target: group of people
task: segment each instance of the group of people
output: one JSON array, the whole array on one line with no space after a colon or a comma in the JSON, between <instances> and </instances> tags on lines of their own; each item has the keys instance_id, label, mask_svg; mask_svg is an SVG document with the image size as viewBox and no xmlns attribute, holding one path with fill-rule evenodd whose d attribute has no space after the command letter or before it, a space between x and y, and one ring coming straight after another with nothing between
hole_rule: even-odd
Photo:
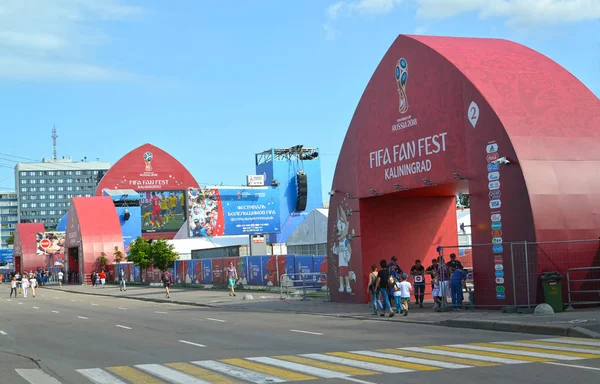
<instances>
[{"instance_id":1,"label":"group of people","mask_svg":"<svg viewBox=\"0 0 600 384\"><path fill-rule=\"evenodd\" d=\"M22 294L24 298L28 297L29 288L31 288L32 297L36 297L36 289L38 286L38 277L32 272L25 274L22 276L17 272L11 277L11 281L10 283L11 289L9 297L12 298L14 292L14 297L17 298L18 294Z\"/></svg>"},{"instance_id":2,"label":"group of people","mask_svg":"<svg viewBox=\"0 0 600 384\"><path fill-rule=\"evenodd\" d=\"M404 273L397 263L397 259L394 255L389 263L385 260L381 260L379 271L377 265L373 264L369 276L368 293L372 296L373 314L383 316L389 311L389 317L393 317L395 305L395 312L407 316L409 311L411 294L414 290L415 304L422 308L424 299L426 286L425 275L431 276L431 285L435 311L441 311L442 306L446 303L446 297L450 294L452 301L452 310L462 310L463 296L463 291L466 287L467 270L463 267L461 262L456 258L456 254L452 253L448 262L444 263L442 256L432 259L432 263L426 270L419 259L415 261L408 274ZM413 284L409 283L409 278L413 279Z\"/></svg>"},{"instance_id":3,"label":"group of people","mask_svg":"<svg viewBox=\"0 0 600 384\"><path fill-rule=\"evenodd\" d=\"M103 289L105 287L106 279L106 274L104 270L102 269L100 273L95 272L95 271L91 273L90 278L92 283L92 287L94 287L100 285L101 285Z\"/></svg>"}]
</instances>

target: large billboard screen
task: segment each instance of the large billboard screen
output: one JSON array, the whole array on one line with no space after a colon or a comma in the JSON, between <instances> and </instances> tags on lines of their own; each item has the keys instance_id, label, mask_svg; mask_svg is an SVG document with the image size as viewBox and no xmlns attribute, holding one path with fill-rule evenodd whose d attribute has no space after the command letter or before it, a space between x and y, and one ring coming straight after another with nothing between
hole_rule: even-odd
<instances>
[{"instance_id":1,"label":"large billboard screen","mask_svg":"<svg viewBox=\"0 0 600 384\"><path fill-rule=\"evenodd\" d=\"M50 261L54 262L63 263L65 251L65 232L36 232L36 254L39 256L48 256Z\"/></svg>"},{"instance_id":2,"label":"large billboard screen","mask_svg":"<svg viewBox=\"0 0 600 384\"><path fill-rule=\"evenodd\" d=\"M188 231L189 237L209 237L227 235L233 235L278 233L280 229L279 202L277 189L272 187L208 187L204 188L189 188L187 192L188 222Z\"/></svg>"},{"instance_id":3,"label":"large billboard screen","mask_svg":"<svg viewBox=\"0 0 600 384\"><path fill-rule=\"evenodd\" d=\"M177 232L183 225L185 221L185 191L136 191L140 194L141 200L142 232Z\"/></svg>"}]
</instances>

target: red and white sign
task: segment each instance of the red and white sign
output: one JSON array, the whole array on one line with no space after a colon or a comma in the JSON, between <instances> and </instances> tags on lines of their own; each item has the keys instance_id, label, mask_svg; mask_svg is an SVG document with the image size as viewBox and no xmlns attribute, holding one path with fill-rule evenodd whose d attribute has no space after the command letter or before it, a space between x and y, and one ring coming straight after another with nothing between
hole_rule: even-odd
<instances>
[{"instance_id":1,"label":"red and white sign","mask_svg":"<svg viewBox=\"0 0 600 384\"><path fill-rule=\"evenodd\" d=\"M486 156L486 159L488 163L491 163L496 160L499 159L499 154L496 152L492 153L491 153Z\"/></svg>"},{"instance_id":2,"label":"red and white sign","mask_svg":"<svg viewBox=\"0 0 600 384\"><path fill-rule=\"evenodd\" d=\"M46 248L50 247L51 243L49 239L42 239L40 242L40 246L44 249L48 249Z\"/></svg>"}]
</instances>

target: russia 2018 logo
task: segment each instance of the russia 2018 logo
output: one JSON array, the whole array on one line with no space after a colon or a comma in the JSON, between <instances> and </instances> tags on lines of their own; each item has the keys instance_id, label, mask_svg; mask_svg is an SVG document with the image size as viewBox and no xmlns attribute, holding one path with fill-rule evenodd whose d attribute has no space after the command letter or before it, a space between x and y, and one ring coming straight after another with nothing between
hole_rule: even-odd
<instances>
[{"instance_id":1,"label":"russia 2018 logo","mask_svg":"<svg viewBox=\"0 0 600 384\"><path fill-rule=\"evenodd\" d=\"M145 171L147 172L151 172L152 170L152 166L151 164L153 160L153 156L152 152L148 151L143 154L143 158L145 163Z\"/></svg>"},{"instance_id":2,"label":"russia 2018 logo","mask_svg":"<svg viewBox=\"0 0 600 384\"><path fill-rule=\"evenodd\" d=\"M395 70L395 74L399 96L399 112L403 114L407 112L409 107L408 101L406 93L407 78L408 74L407 62L404 58L400 58L396 66Z\"/></svg>"}]
</instances>

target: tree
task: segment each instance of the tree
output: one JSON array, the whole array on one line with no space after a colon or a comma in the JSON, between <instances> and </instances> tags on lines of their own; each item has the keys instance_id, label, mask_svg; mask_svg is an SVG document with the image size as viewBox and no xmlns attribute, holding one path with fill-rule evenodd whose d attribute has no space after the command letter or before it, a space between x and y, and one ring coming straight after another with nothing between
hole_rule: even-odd
<instances>
[{"instance_id":1,"label":"tree","mask_svg":"<svg viewBox=\"0 0 600 384\"><path fill-rule=\"evenodd\" d=\"M109 261L107 257L106 256L105 252L101 252L101 254L97 259L97 263L100 265L101 269L104 269L108 263Z\"/></svg>"},{"instance_id":2,"label":"tree","mask_svg":"<svg viewBox=\"0 0 600 384\"><path fill-rule=\"evenodd\" d=\"M158 239L153 241L150 245L150 251L152 263L153 266L164 272L170 268L177 259L178 261L179 255L174 250L174 245L169 243L163 239Z\"/></svg>"},{"instance_id":3,"label":"tree","mask_svg":"<svg viewBox=\"0 0 600 384\"><path fill-rule=\"evenodd\" d=\"M136 240L131 242L130 246L129 255L127 258L129 262L130 261L141 270L145 271L149 266L152 262L151 256L150 243L145 240L139 235ZM141 275L142 285L144 281L144 275L142 272Z\"/></svg>"},{"instance_id":4,"label":"tree","mask_svg":"<svg viewBox=\"0 0 600 384\"><path fill-rule=\"evenodd\" d=\"M114 249L115 251L113 255L114 255L114 262L117 264L121 263L123 261L124 257L123 253L119 250L118 246L115 246Z\"/></svg>"},{"instance_id":5,"label":"tree","mask_svg":"<svg viewBox=\"0 0 600 384\"><path fill-rule=\"evenodd\" d=\"M7 245L14 245L14 239L15 237L14 232L6 238L5 241Z\"/></svg>"}]
</instances>

